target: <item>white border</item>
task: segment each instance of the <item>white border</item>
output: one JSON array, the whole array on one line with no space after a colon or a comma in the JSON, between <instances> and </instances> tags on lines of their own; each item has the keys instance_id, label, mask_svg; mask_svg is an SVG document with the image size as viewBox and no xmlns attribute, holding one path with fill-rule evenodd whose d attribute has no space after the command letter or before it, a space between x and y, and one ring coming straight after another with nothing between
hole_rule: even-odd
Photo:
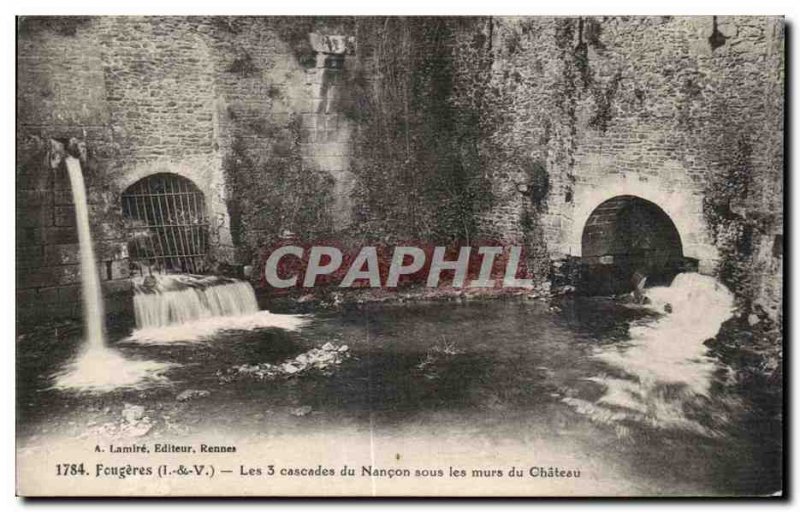
<instances>
[{"instance_id":1,"label":"white border","mask_svg":"<svg viewBox=\"0 0 800 512\"><path fill-rule=\"evenodd\" d=\"M2 350L2 422L0 427L2 447L0 462L0 495L6 510L17 510L32 504L36 510L118 508L154 511L170 508L185 509L227 509L232 507L265 508L271 509L333 507L344 509L386 507L418 510L448 508L535 507L540 510L572 509L587 506L608 508L649 507L656 505L659 509L680 510L699 508L737 508L765 504L698 501L658 503L633 501L597 502L514 502L498 503L481 501L444 503L440 501L390 503L365 501L357 502L155 502L151 501L83 502L49 502L33 504L14 498L14 443L15 437L14 410L15 332L13 239L14 235L15 101L15 28L14 14L200 14L323 15L346 14L491 15L689 14L700 15L717 14L786 15L791 31L788 65L793 79L787 93L792 99L790 116L793 120L797 111L798 60L796 46L800 16L800 2L785 0L742 1L738 0L699 2L695 0L649 1L570 1L544 2L499 0L483 1L465 0L448 4L421 0L405 0L401 2L355 2L307 0L300 2L259 2L239 0L182 2L161 0L139 0L135 2L85 1L52 1L3 2L0 28L3 37L0 52L3 72L0 76L3 91L1 137L3 161L0 189L0 239L9 250L0 255L0 291L3 305L0 315ZM797 377L787 391L793 416L797 418ZM798 211L794 208L790 241L797 239ZM786 318L800 319L800 307L795 300ZM798 127L794 126L789 143L791 148L798 148ZM797 348L792 348L786 372L791 376ZM789 487L798 493L797 477L798 471L795 466ZM791 195L797 198L798 180L791 181ZM789 437L797 443L796 419ZM790 285L795 288L797 272Z\"/></svg>"}]
</instances>

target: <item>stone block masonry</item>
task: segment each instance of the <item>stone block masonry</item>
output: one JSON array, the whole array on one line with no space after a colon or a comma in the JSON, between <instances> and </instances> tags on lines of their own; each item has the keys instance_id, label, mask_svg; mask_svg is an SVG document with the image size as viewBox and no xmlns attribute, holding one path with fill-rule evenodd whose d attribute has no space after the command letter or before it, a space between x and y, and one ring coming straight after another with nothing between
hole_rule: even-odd
<instances>
[{"instance_id":1,"label":"stone block masonry","mask_svg":"<svg viewBox=\"0 0 800 512\"><path fill-rule=\"evenodd\" d=\"M495 182L495 206L484 213L484 229L490 233L523 235L526 212L534 211L540 235L533 243L546 245L549 259L582 256L581 237L590 215L601 203L619 195L633 195L656 204L668 214L680 233L684 255L698 260L702 271L720 275L725 283L748 301L764 301L773 316L780 315L782 281L766 270L781 268L782 251L771 251L775 239L783 236L783 19L779 17L698 17L608 17L495 19L493 34L493 97L488 109L497 111L503 122L491 131L484 149L498 168L522 155L542 164L549 179L549 192L539 210L512 185L531 182L523 164ZM725 233L724 225L754 226L758 241L751 246ZM721 45L710 42L715 30L723 34ZM730 274L746 274L749 284Z\"/></svg>"},{"instance_id":2,"label":"stone block masonry","mask_svg":"<svg viewBox=\"0 0 800 512\"><path fill-rule=\"evenodd\" d=\"M701 270L718 275L746 301L760 303L776 317L780 314L783 224L783 18L774 17L648 17L599 17L461 18L432 23L414 19L314 18L214 17L22 17L18 19L16 221L18 315L75 314L77 244L68 182L63 171L53 172L46 163L48 140L75 137L85 142L90 152L85 169L101 276L108 291L125 298L130 272L126 225L120 202L121 192L140 179L162 171L187 177L203 192L211 226L209 258L213 265L253 263L263 248L289 232L310 239L355 237L355 221L382 227L381 237L408 237L408 229L392 233L392 223L372 223L376 218L409 219L429 228L420 212L434 211L443 225L467 226L469 237L522 243L527 249L529 267L545 282L552 262L582 255L581 236L594 208L617 195L632 195L658 205L676 225L685 256L699 260ZM385 113L392 101L392 112L404 113L398 105L418 105L423 110L377 122L364 112ZM386 154L364 166L368 148L385 148ZM380 36L368 56L364 50L369 30ZM423 207L418 195L428 188L438 190ZM384 170L393 168L400 179L386 182ZM382 55L408 68L388 69ZM414 45L408 34L423 36L425 44ZM402 73L409 68L418 74L409 82ZM403 141L397 149L380 138ZM437 153L409 155L408 148Z\"/></svg>"},{"instance_id":3,"label":"stone block masonry","mask_svg":"<svg viewBox=\"0 0 800 512\"><path fill-rule=\"evenodd\" d=\"M18 316L49 314L75 316L79 302L63 300L79 280L75 259L77 239L68 180L64 171L52 172L46 164L47 141L75 137L85 142L92 157L85 170L90 199L92 232L98 246L99 269L108 291L125 292L118 302L129 307L127 293L130 272L125 224L120 205L121 192L140 179L162 171L190 178L204 192L213 234L209 258L222 263L243 263L233 243L230 211L231 177L240 171L236 165L226 169L224 162L240 155L233 155L235 143L260 158L273 156L277 139L299 118L304 128L295 146L301 164L296 172L329 172L337 200L316 207L326 210L316 216L333 218L334 229L346 228L349 222L348 130L347 121L336 113L337 77L346 52L352 52L352 40L314 32L304 19L165 17L23 17L18 19L17 266ZM297 229L288 218L266 220L272 230L266 237ZM257 186L270 187L270 169L266 169ZM293 197L281 197L288 209L297 207ZM302 63L298 60L300 50L315 58Z\"/></svg>"}]
</instances>

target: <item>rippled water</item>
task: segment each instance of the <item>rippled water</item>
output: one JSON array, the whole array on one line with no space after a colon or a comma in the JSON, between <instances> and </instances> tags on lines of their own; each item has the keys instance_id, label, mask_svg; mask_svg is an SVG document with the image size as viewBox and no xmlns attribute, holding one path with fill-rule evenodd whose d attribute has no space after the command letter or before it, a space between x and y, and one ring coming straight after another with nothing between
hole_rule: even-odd
<instances>
[{"instance_id":1,"label":"rippled water","mask_svg":"<svg viewBox=\"0 0 800 512\"><path fill-rule=\"evenodd\" d=\"M566 299L559 304L516 300L482 302L373 305L314 315L307 324L290 330L274 327L212 334L203 344L116 344L125 354L179 365L165 373L170 382L157 384L147 391L121 390L100 397L81 398L47 389L49 371L70 355L69 342L43 360L20 353L20 432L29 437L42 435L42 430L78 433L90 416L101 422L115 415L121 402L142 403L157 422L153 433L236 432L242 435L279 436L287 433L317 436L330 432L370 430L392 439L427 438L446 444L452 441L489 453L512 442L515 453L581 461L622 486L612 492L639 494L766 494L780 489L780 422L750 397L725 387L719 362L708 356L700 339L708 335L690 316L713 313L708 307L681 310L682 301L673 294L661 298L657 289L649 307L627 305L604 299ZM351 357L331 371L274 381L243 380L222 384L216 374L236 365L283 361L328 342L348 345ZM175 395L186 388L209 390L208 398L187 403L175 403ZM303 405L313 413L297 418L290 412ZM717 298L713 301L721 318L727 306ZM664 314L664 299L669 300L674 313Z\"/></svg>"}]
</instances>

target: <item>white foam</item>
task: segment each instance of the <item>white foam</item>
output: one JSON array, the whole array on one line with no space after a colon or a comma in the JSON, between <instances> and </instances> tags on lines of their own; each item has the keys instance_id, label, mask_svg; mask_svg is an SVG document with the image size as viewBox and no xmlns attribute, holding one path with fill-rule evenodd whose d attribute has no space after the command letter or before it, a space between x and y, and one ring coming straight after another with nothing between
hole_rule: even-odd
<instances>
[{"instance_id":1,"label":"white foam","mask_svg":"<svg viewBox=\"0 0 800 512\"><path fill-rule=\"evenodd\" d=\"M278 328L291 331L296 331L308 323L311 319L304 315L273 314L268 311L259 311L250 314L234 316L204 318L187 323L171 325L160 327L150 327L136 330L124 341L145 344L161 344L181 342L188 343L206 341L218 333L226 331L248 331L261 328Z\"/></svg>"},{"instance_id":2,"label":"white foam","mask_svg":"<svg viewBox=\"0 0 800 512\"><path fill-rule=\"evenodd\" d=\"M708 355L704 342L717 334L722 323L732 316L734 307L734 296L728 289L711 277L693 273L678 274L669 287L655 287L647 290L646 295L652 301L647 307L664 315L654 321L636 323L629 328L630 341L597 349L594 358L622 371L627 377L622 379L605 377L594 379L606 387L605 394L595 402L595 406L607 406L630 411L629 418L647 421L662 428L679 427L702 432L704 428L684 417L683 402L708 397L715 363ZM674 391L668 394L664 388L674 384Z\"/></svg>"},{"instance_id":3,"label":"white foam","mask_svg":"<svg viewBox=\"0 0 800 512\"><path fill-rule=\"evenodd\" d=\"M57 374L53 389L93 392L103 392L110 391L120 388L130 388L139 389L156 384L165 383L166 379L163 374L169 369L178 366L176 364L131 359L127 359L117 352L107 348L92 348L81 353L69 363Z\"/></svg>"},{"instance_id":4,"label":"white foam","mask_svg":"<svg viewBox=\"0 0 800 512\"><path fill-rule=\"evenodd\" d=\"M708 392L713 363L707 356L707 349L703 342L716 335L722 323L733 315L734 299L730 291L711 277L693 273L678 274L669 287L655 287L647 290L647 296L651 301L650 308L665 315L652 323L630 326L630 342L621 346L602 350L595 357L634 375L643 383L659 384L672 383L685 384L693 393L705 396ZM668 303L672 313L665 312Z\"/></svg>"}]
</instances>

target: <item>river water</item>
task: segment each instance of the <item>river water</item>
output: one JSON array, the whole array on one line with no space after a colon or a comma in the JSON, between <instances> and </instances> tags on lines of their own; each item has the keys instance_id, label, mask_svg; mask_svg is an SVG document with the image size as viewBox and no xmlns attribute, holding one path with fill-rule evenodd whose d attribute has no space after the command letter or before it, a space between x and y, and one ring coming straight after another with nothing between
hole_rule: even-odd
<instances>
[{"instance_id":1,"label":"river water","mask_svg":"<svg viewBox=\"0 0 800 512\"><path fill-rule=\"evenodd\" d=\"M109 326L109 337L117 340L115 348L132 359L148 359L171 365L162 380L142 389L120 389L104 394L75 394L52 389L50 376L79 346L79 333L61 333L58 350L46 350L54 341L46 335L26 340L28 350L19 350L19 426L23 446L43 445L53 435L80 436L91 426L118 417L122 403L142 404L154 422L148 437L235 434L243 439L285 439L329 448L353 435L352 443L374 446L399 458L412 453L421 461L425 450L443 454L465 450L473 457L516 457L523 462L581 468L586 476L581 494L697 495L702 494L767 494L779 491L781 470L780 421L762 403L725 385L724 365L707 355L701 340L710 333L686 322L675 294L667 294L672 313L663 312L666 304L655 290L651 306L627 305L607 299L565 298L557 304L516 299L484 301L367 305L320 313L293 323L276 314L277 322L235 331L216 331L205 339L143 344L130 334L130 325ZM349 357L333 369L274 380L241 379L223 383L218 374L238 365L283 361L329 342L348 346ZM729 314L728 305L718 297L700 311L722 318ZM178 403L174 396L187 388L210 391L206 398Z\"/></svg>"}]
</instances>

